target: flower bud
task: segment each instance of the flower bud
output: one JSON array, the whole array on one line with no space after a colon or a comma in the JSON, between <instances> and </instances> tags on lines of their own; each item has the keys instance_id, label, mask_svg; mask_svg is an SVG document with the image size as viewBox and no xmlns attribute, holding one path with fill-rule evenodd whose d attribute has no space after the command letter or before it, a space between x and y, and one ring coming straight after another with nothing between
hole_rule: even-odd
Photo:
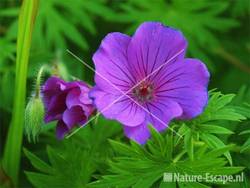
<instances>
[{"instance_id":1,"label":"flower bud","mask_svg":"<svg viewBox=\"0 0 250 188\"><path fill-rule=\"evenodd\" d=\"M40 133L43 122L43 120L45 113L43 102L41 98L40 92L41 92L40 84L42 76L45 66L42 66L39 71L37 75L35 87L35 92L34 96L32 96L27 105L25 111L25 133L27 136L30 143L32 138L33 143L34 142L36 142L39 132Z\"/></svg>"},{"instance_id":2,"label":"flower bud","mask_svg":"<svg viewBox=\"0 0 250 188\"><path fill-rule=\"evenodd\" d=\"M40 97L32 97L29 101L26 107L25 112L25 133L27 136L30 143L32 138L33 143L34 142L36 142L38 136L41 130L42 125L45 112L43 103Z\"/></svg>"}]
</instances>

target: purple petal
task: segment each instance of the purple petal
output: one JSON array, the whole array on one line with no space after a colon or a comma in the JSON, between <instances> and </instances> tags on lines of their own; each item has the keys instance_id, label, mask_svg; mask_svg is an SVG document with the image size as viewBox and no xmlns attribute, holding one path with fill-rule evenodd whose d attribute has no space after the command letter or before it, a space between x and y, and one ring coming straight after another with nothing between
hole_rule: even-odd
<instances>
[{"instance_id":1,"label":"purple petal","mask_svg":"<svg viewBox=\"0 0 250 188\"><path fill-rule=\"evenodd\" d=\"M62 91L66 89L66 83L62 80L58 78L53 76L54 77L50 77L45 83L42 88L43 99L46 107L46 109L49 105L50 101L52 98L53 97Z\"/></svg>"},{"instance_id":2,"label":"purple petal","mask_svg":"<svg viewBox=\"0 0 250 188\"><path fill-rule=\"evenodd\" d=\"M164 79L160 79L156 81L158 83L157 87L158 87L156 94L159 97L163 99L168 99L173 100L180 104L180 105L183 110L183 114L181 118L189 119L194 117L200 114L203 110L206 105L208 100L208 96L207 87L209 80L209 73L205 65L201 61L194 59L186 59L183 61L181 61L174 64L165 72Z\"/></svg>"},{"instance_id":3,"label":"purple petal","mask_svg":"<svg viewBox=\"0 0 250 188\"><path fill-rule=\"evenodd\" d=\"M70 108L76 105L77 105L81 104L80 97L81 92L80 88L75 88L71 90L70 90L68 94L67 93L66 102L67 108Z\"/></svg>"},{"instance_id":4,"label":"purple petal","mask_svg":"<svg viewBox=\"0 0 250 188\"><path fill-rule=\"evenodd\" d=\"M120 94L120 90L127 90L135 81L135 77L131 72L132 70L127 60L127 47L130 41L130 37L126 35L119 33L109 33L103 40L99 48L92 58L95 64L96 73L95 76L95 81L99 88L109 93L116 93ZM111 85L114 84L117 88Z\"/></svg>"},{"instance_id":5,"label":"purple petal","mask_svg":"<svg viewBox=\"0 0 250 188\"><path fill-rule=\"evenodd\" d=\"M124 132L127 137L135 141L140 144L145 144L146 140L150 137L150 133L149 128L148 128L146 123L145 122L139 125L134 127L128 126L124 126Z\"/></svg>"},{"instance_id":6,"label":"purple petal","mask_svg":"<svg viewBox=\"0 0 250 188\"><path fill-rule=\"evenodd\" d=\"M98 87L95 87L90 93L90 97L94 98L94 103L101 113L107 118L111 119L115 119L125 124L125 122L127 126L136 126L140 124L144 121L145 117L145 112L128 98L126 96L120 97L120 95L113 95L106 92L101 91Z\"/></svg>"},{"instance_id":7,"label":"purple petal","mask_svg":"<svg viewBox=\"0 0 250 188\"><path fill-rule=\"evenodd\" d=\"M74 81L70 82L67 82L67 89L79 88L83 91L87 92L89 90L89 86L85 83L82 81Z\"/></svg>"},{"instance_id":8,"label":"purple petal","mask_svg":"<svg viewBox=\"0 0 250 188\"><path fill-rule=\"evenodd\" d=\"M147 114L147 118L150 123L159 131L162 131L166 129L169 122L173 119L182 115L183 112L182 109L178 103L174 101L166 99L161 99L161 100L149 103L146 105L148 110L150 113Z\"/></svg>"},{"instance_id":9,"label":"purple petal","mask_svg":"<svg viewBox=\"0 0 250 188\"><path fill-rule=\"evenodd\" d=\"M177 60L184 58L187 43L184 37L180 31L164 26L160 23L154 22L146 22L141 24L132 38L129 44L128 49L128 60L129 62L137 72L137 77L140 80L146 77L149 73L156 72L151 76L154 77L162 71L155 71L160 69L160 67L168 68L166 64L170 64Z\"/></svg>"},{"instance_id":10,"label":"purple petal","mask_svg":"<svg viewBox=\"0 0 250 188\"><path fill-rule=\"evenodd\" d=\"M66 88L66 84L65 81L57 77L53 76L49 78L48 79L45 83L43 87L43 90L46 91L57 90L55 91L59 90L61 91L65 89Z\"/></svg>"},{"instance_id":11,"label":"purple petal","mask_svg":"<svg viewBox=\"0 0 250 188\"><path fill-rule=\"evenodd\" d=\"M81 88L80 86L81 92L79 98L81 102L82 103L87 105L91 105L93 102L89 97L90 88L81 86Z\"/></svg>"},{"instance_id":12,"label":"purple petal","mask_svg":"<svg viewBox=\"0 0 250 188\"><path fill-rule=\"evenodd\" d=\"M51 97L51 101L50 99L47 109L47 111L45 117L45 122L47 123L51 121L61 119L62 114L66 108L65 99L66 101L67 92L64 91L60 93L55 95L56 96Z\"/></svg>"},{"instance_id":13,"label":"purple petal","mask_svg":"<svg viewBox=\"0 0 250 188\"><path fill-rule=\"evenodd\" d=\"M126 102L121 102L121 105L120 112L116 117L117 120L124 124L126 123L127 126L138 126L138 124L141 124L145 119L145 111L139 106L133 102L132 101L128 101ZM122 98L125 99L125 98L126 97ZM128 100L130 100L129 98Z\"/></svg>"},{"instance_id":14,"label":"purple petal","mask_svg":"<svg viewBox=\"0 0 250 188\"><path fill-rule=\"evenodd\" d=\"M84 105L82 106L92 104L92 100L90 99L88 95L89 89L87 90L81 90L81 88L74 88L69 91L67 96L66 101L67 108L70 108L77 105Z\"/></svg>"},{"instance_id":15,"label":"purple petal","mask_svg":"<svg viewBox=\"0 0 250 188\"><path fill-rule=\"evenodd\" d=\"M87 119L85 115L85 113L81 106L75 106L69 109L66 109L63 114L63 120L68 128L70 129L74 126L78 124L83 124L85 123Z\"/></svg>"},{"instance_id":16,"label":"purple petal","mask_svg":"<svg viewBox=\"0 0 250 188\"><path fill-rule=\"evenodd\" d=\"M65 123L61 120L59 120L57 124L56 130L56 134L58 139L63 139L66 133L68 133L69 130Z\"/></svg>"}]
</instances>

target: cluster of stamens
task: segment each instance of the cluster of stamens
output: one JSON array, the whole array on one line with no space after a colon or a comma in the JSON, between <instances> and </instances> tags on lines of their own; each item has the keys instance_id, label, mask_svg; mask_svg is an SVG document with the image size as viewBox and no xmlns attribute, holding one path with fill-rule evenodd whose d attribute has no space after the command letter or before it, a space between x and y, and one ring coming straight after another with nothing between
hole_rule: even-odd
<instances>
[{"instance_id":1,"label":"cluster of stamens","mask_svg":"<svg viewBox=\"0 0 250 188\"><path fill-rule=\"evenodd\" d=\"M153 97L153 86L150 84L143 83L137 87L133 90L133 94L138 101L143 103L144 102L150 101Z\"/></svg>"}]
</instances>

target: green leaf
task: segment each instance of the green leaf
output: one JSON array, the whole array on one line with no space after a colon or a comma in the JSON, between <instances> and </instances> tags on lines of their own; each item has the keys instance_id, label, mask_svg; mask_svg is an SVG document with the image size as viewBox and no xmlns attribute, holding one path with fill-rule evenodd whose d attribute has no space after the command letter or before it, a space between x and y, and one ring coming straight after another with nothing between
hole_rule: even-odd
<instances>
[{"instance_id":1,"label":"green leaf","mask_svg":"<svg viewBox=\"0 0 250 188\"><path fill-rule=\"evenodd\" d=\"M246 131L242 131L239 135L248 134L250 134L250 130L244 130Z\"/></svg>"},{"instance_id":2,"label":"green leaf","mask_svg":"<svg viewBox=\"0 0 250 188\"><path fill-rule=\"evenodd\" d=\"M1 9L0 12L0 16L3 17L17 17L19 12L19 8L15 7L12 7L10 8Z\"/></svg>"},{"instance_id":3,"label":"green leaf","mask_svg":"<svg viewBox=\"0 0 250 188\"><path fill-rule=\"evenodd\" d=\"M246 150L250 150L250 136L246 141L241 148L241 151L239 152L245 152Z\"/></svg>"},{"instance_id":4,"label":"green leaf","mask_svg":"<svg viewBox=\"0 0 250 188\"><path fill-rule=\"evenodd\" d=\"M68 169L65 167L68 162L57 152L52 148L49 146L47 146L47 152L49 159L49 160L51 163L52 167L58 170L59 171L63 171Z\"/></svg>"},{"instance_id":5,"label":"green leaf","mask_svg":"<svg viewBox=\"0 0 250 188\"><path fill-rule=\"evenodd\" d=\"M219 138L211 134L209 134L203 133L205 134L201 134L201 139L205 141L211 148L216 148L214 149L221 148L222 148L226 146ZM229 152L225 152L224 154L228 160L230 164L231 166L232 164L232 158Z\"/></svg>"},{"instance_id":6,"label":"green leaf","mask_svg":"<svg viewBox=\"0 0 250 188\"><path fill-rule=\"evenodd\" d=\"M162 136L160 136L162 135L158 133L160 132L157 132L155 128L153 126L149 126L150 131L152 138L152 140L156 143L157 143L158 146L161 147L161 150L163 146L162 145L164 144L164 140Z\"/></svg>"},{"instance_id":7,"label":"green leaf","mask_svg":"<svg viewBox=\"0 0 250 188\"><path fill-rule=\"evenodd\" d=\"M222 147L211 151L206 154L206 157L209 158L219 157L220 156L227 152L235 146L233 145L227 145L229 146Z\"/></svg>"},{"instance_id":8,"label":"green leaf","mask_svg":"<svg viewBox=\"0 0 250 188\"><path fill-rule=\"evenodd\" d=\"M12 43L14 42L8 39L6 38L8 37L3 37L1 38L0 39L0 66L1 66L0 68L2 68L2 65L3 67L5 61L9 59L10 60L14 62L15 60L14 52L16 51L16 47L15 43Z\"/></svg>"},{"instance_id":9,"label":"green leaf","mask_svg":"<svg viewBox=\"0 0 250 188\"><path fill-rule=\"evenodd\" d=\"M181 127L179 131L182 129L185 131L181 134L189 133L191 130L196 136L197 141L199 141L200 137L202 141L203 140L211 147L216 148L220 146L224 146L224 143L217 137L212 134L233 134L233 131L224 126L227 125L232 126L226 122L233 121L239 122L247 118L236 110L235 106L232 105L232 101L234 97L232 94L224 95L219 92L215 92L214 90L210 92L210 96L208 104L204 111L201 115L186 123L185 127L181 121ZM229 153L226 154L226 156L230 162L232 162ZM187 134L186 141L190 140L189 135ZM189 154L192 149L193 148L189 148ZM186 148L187 146L190 144L186 144ZM223 122L223 126L221 126L222 124Z\"/></svg>"},{"instance_id":10,"label":"green leaf","mask_svg":"<svg viewBox=\"0 0 250 188\"><path fill-rule=\"evenodd\" d=\"M26 149L24 148L23 150L26 156L30 161L33 166L40 171L45 173L49 174L53 173L53 168L52 168L46 163L37 157L37 156L30 152Z\"/></svg>"},{"instance_id":11,"label":"green leaf","mask_svg":"<svg viewBox=\"0 0 250 188\"><path fill-rule=\"evenodd\" d=\"M59 151L54 149L50 147L47 147L47 152L51 165L47 164L30 153L26 156L31 160L32 165L41 172L25 172L30 182L36 187L42 188L51 187L81 187L85 185L88 181L89 176L88 173L92 174L95 168L92 163L89 163L89 157L88 159L89 152L85 151L80 151L75 148L73 153L71 152L75 145L70 145L70 148L66 147L64 151L61 156Z\"/></svg>"},{"instance_id":12,"label":"green leaf","mask_svg":"<svg viewBox=\"0 0 250 188\"><path fill-rule=\"evenodd\" d=\"M168 129L166 137L166 143L163 151L162 152L165 156L166 154L166 159L168 160L172 160L174 151L173 131L169 129Z\"/></svg>"},{"instance_id":13,"label":"green leaf","mask_svg":"<svg viewBox=\"0 0 250 188\"><path fill-rule=\"evenodd\" d=\"M11 113L14 94L15 93L11 92L13 88L13 84L15 80L14 76L14 72L11 67L11 69L9 70L5 70L0 81L0 84L4 86L5 88L0 91L1 100L2 98L0 105L1 108L6 110ZM3 69L5 69L4 67Z\"/></svg>"},{"instance_id":14,"label":"green leaf","mask_svg":"<svg viewBox=\"0 0 250 188\"><path fill-rule=\"evenodd\" d=\"M162 173L163 173L161 169L159 172L155 172L157 171L150 173L148 173L147 176L145 176L140 179L136 183L133 187L134 188L150 188L154 182L155 182L160 178L162 177Z\"/></svg>"},{"instance_id":15,"label":"green leaf","mask_svg":"<svg viewBox=\"0 0 250 188\"><path fill-rule=\"evenodd\" d=\"M52 185L54 187L62 187L66 188L67 185L60 183L61 182L57 179L51 176L43 174L31 172L25 172L26 175L29 180L35 187L40 188L45 188L49 186L47 185Z\"/></svg>"},{"instance_id":16,"label":"green leaf","mask_svg":"<svg viewBox=\"0 0 250 188\"><path fill-rule=\"evenodd\" d=\"M226 128L220 126L207 124L203 124L199 126L199 129L204 132L206 133L221 134L234 134L234 132Z\"/></svg>"},{"instance_id":17,"label":"green leaf","mask_svg":"<svg viewBox=\"0 0 250 188\"><path fill-rule=\"evenodd\" d=\"M220 149L214 149L211 151L200 153L200 159L196 158L193 161L188 158L184 157L174 161L163 160L161 152L152 151L156 154L152 155L145 155L145 153L153 154L147 146L149 144L153 145L158 143L158 139L151 138L147 143L145 147L143 146L139 146L146 152L130 152L134 150L134 145L128 145L111 141L111 142L116 149L117 156L114 159L110 161L110 168L108 172L104 174L101 178L96 181L89 184L90 187L147 187L145 188L159 185L159 187L176 187L175 182L169 183L163 182L163 174L165 173L195 174L199 174L204 175L205 173L218 174L233 174L243 170L243 167L229 167L225 166L227 163L225 159L220 156L229 151L233 147L232 145L218 148ZM187 186L202 187L207 187L206 185L202 183L187 183ZM160 150L159 146L156 150ZM135 150L139 150L138 148ZM158 137L157 135L154 136Z\"/></svg>"},{"instance_id":18,"label":"green leaf","mask_svg":"<svg viewBox=\"0 0 250 188\"><path fill-rule=\"evenodd\" d=\"M250 104L246 103L244 104L241 105L243 106L235 106L234 109L239 113L248 118L250 118Z\"/></svg>"},{"instance_id":19,"label":"green leaf","mask_svg":"<svg viewBox=\"0 0 250 188\"><path fill-rule=\"evenodd\" d=\"M94 1L82 0L75 0L73 4L69 1L53 0L49 0L47 1L41 1L40 11L37 20L38 24L35 29L34 38L34 44L36 44L36 47L54 49L66 49L68 41L72 42L84 50L87 50L89 46L86 37L82 31L86 30L92 34L96 34L96 30L94 22L95 18L100 15L105 18L113 12L109 7L105 6L106 2L105 0Z\"/></svg>"},{"instance_id":20,"label":"green leaf","mask_svg":"<svg viewBox=\"0 0 250 188\"><path fill-rule=\"evenodd\" d=\"M196 119L198 121L205 124L206 123L212 121L220 120L237 121L245 120L246 118L242 114L238 113L234 106L230 106L230 104L232 101L235 95L231 94L224 95L219 92L210 92L210 97L209 102L203 114Z\"/></svg>"},{"instance_id":21,"label":"green leaf","mask_svg":"<svg viewBox=\"0 0 250 188\"><path fill-rule=\"evenodd\" d=\"M121 126L117 122L105 120L103 117L99 117L97 122L98 124L86 126L80 130L73 136L60 142L56 147L47 146L47 152L49 164L46 163L27 150L24 150L26 155L30 160L31 164L36 168L38 172L25 172L30 182L36 187L42 188L49 187L84 187L91 181L92 177L95 172L102 172L106 171L106 167L110 157L114 155L108 142L108 138L116 137L117 133L121 132ZM137 150L129 148L132 152ZM112 142L113 145L117 146L117 144ZM119 144L118 148L120 148Z\"/></svg>"},{"instance_id":22,"label":"green leaf","mask_svg":"<svg viewBox=\"0 0 250 188\"><path fill-rule=\"evenodd\" d=\"M185 134L184 141L184 146L191 160L195 159L194 158L194 155L193 136L191 131L189 131Z\"/></svg>"},{"instance_id":23,"label":"green leaf","mask_svg":"<svg viewBox=\"0 0 250 188\"><path fill-rule=\"evenodd\" d=\"M186 187L191 188L210 188L210 187L201 183L197 182L192 182L184 183L178 182L178 184L180 187L181 188L188 188Z\"/></svg>"},{"instance_id":24,"label":"green leaf","mask_svg":"<svg viewBox=\"0 0 250 188\"><path fill-rule=\"evenodd\" d=\"M110 140L110 143L113 148L116 152L121 154L131 156L139 154L136 152L135 151L133 148L129 147L125 144L112 140Z\"/></svg>"},{"instance_id":25,"label":"green leaf","mask_svg":"<svg viewBox=\"0 0 250 188\"><path fill-rule=\"evenodd\" d=\"M221 174L225 175L236 174L242 171L243 169L244 171L244 167L220 167L222 168L218 168L215 170L211 170L210 173L213 174Z\"/></svg>"},{"instance_id":26,"label":"green leaf","mask_svg":"<svg viewBox=\"0 0 250 188\"><path fill-rule=\"evenodd\" d=\"M238 26L239 26L239 22L235 19L224 15L230 8L230 2L226 1L213 1L205 0L198 2L195 0L175 0L171 1L157 0L146 0L142 1L138 0L126 2L119 4L122 11L112 16L111 20L124 23L129 23L128 32L134 31L135 28L143 22L148 21L159 21L167 25L181 30L187 38L189 42L189 47L188 49L192 56L194 56L200 59L207 64L210 68L215 69L210 58L207 54L220 45L220 40L217 39L216 32L220 32L222 33Z\"/></svg>"},{"instance_id":27,"label":"green leaf","mask_svg":"<svg viewBox=\"0 0 250 188\"><path fill-rule=\"evenodd\" d=\"M162 181L160 184L160 187L158 188L176 188L176 183L174 182L166 182Z\"/></svg>"},{"instance_id":28,"label":"green leaf","mask_svg":"<svg viewBox=\"0 0 250 188\"><path fill-rule=\"evenodd\" d=\"M158 154L163 154L163 156L166 151L166 147L164 138L162 136L154 127L150 126L149 127L151 134L152 138L151 141L153 142L149 143L149 148L150 146L152 152L153 151L156 149L154 148L159 148L156 150L160 151ZM171 147L173 147L169 145L171 143L168 143L168 145L171 153ZM155 153L156 152L158 151L155 151ZM170 157L169 155L168 158Z\"/></svg>"},{"instance_id":29,"label":"green leaf","mask_svg":"<svg viewBox=\"0 0 250 188\"><path fill-rule=\"evenodd\" d=\"M250 7L249 2L248 0L239 0L237 1L233 1L232 4L233 2L232 8L232 12L231 10L232 15L236 17L242 16L246 15L245 16L249 15L249 11Z\"/></svg>"}]
</instances>

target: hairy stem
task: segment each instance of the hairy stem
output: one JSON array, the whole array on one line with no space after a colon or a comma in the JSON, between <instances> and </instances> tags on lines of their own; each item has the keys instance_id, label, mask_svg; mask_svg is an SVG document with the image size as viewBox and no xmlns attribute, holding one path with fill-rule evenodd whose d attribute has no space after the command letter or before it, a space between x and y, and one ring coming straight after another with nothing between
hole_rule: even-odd
<instances>
[{"instance_id":1,"label":"hairy stem","mask_svg":"<svg viewBox=\"0 0 250 188\"><path fill-rule=\"evenodd\" d=\"M37 75L36 83L35 90L35 97L38 98L40 97L40 85L43 72L45 67L43 66L42 66L39 71Z\"/></svg>"}]
</instances>

